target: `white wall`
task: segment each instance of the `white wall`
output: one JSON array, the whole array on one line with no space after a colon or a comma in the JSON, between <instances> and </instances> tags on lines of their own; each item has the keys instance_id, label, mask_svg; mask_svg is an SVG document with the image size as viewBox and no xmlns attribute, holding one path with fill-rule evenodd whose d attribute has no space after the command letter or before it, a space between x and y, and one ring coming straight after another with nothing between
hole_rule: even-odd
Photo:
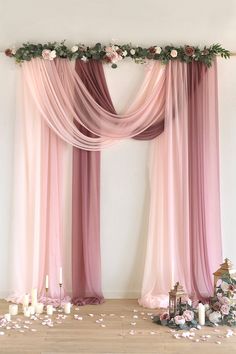
<instances>
[{"instance_id":1,"label":"white wall","mask_svg":"<svg viewBox=\"0 0 236 354\"><path fill-rule=\"evenodd\" d=\"M25 0L18 1L10 0L0 0L0 49L27 41L42 41L68 39L69 43L77 42L92 43L99 41L107 43L113 38L120 42L130 42L143 45L175 43L180 44L196 44L203 45L218 42L228 49L236 51L235 35L236 31L236 0L228 0L227 2L198 0L198 2L186 0L171 1L145 0L120 0L116 2L108 0L85 1L79 0L43 0L39 1ZM101 209L102 213L101 230L103 281L103 289L107 297L137 296L140 290L145 249L145 218L148 142L125 141L105 151L102 157L102 173L101 184L102 194ZM236 161L234 155L236 151L236 57L228 61L219 60L220 143L221 163L221 189L222 223L224 254L231 258L236 266L236 238L234 234L236 227ZM12 163L12 144L14 131L15 89L15 77L14 64L8 59L0 55L0 160L1 164L0 183L0 297L8 290L8 268L11 262L9 245ZM143 66L123 62L116 71L106 67L106 75L115 105L120 112L135 94L143 76Z\"/></svg>"}]
</instances>

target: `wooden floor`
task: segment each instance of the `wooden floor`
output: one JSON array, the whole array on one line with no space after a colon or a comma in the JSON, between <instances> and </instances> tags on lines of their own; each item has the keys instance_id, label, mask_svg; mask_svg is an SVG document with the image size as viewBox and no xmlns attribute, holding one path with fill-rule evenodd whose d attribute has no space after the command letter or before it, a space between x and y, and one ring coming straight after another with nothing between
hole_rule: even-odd
<instances>
[{"instance_id":1,"label":"wooden floor","mask_svg":"<svg viewBox=\"0 0 236 354\"><path fill-rule=\"evenodd\" d=\"M52 316L53 327L48 326L47 317L43 316L36 320L30 320L22 316L14 316L8 328L0 328L0 353L23 354L21 353L40 354L51 354L62 353L66 354L79 353L87 353L91 354L100 353L109 354L113 353L162 354L192 354L196 353L201 354L209 353L220 354L236 354L236 329L234 330L235 334L226 339L227 328L206 328L194 331L195 335L192 340L185 338L175 339L175 332L171 332L168 328L153 324L151 319L152 311L139 307L136 300L107 300L103 305L93 306L87 306L73 309L73 314L69 315L65 318L59 318L57 313ZM8 311L8 304L4 301L0 301L0 316ZM73 318L75 314L78 318ZM178 335L183 335L179 331ZM14 326L19 328L10 328Z\"/></svg>"}]
</instances>

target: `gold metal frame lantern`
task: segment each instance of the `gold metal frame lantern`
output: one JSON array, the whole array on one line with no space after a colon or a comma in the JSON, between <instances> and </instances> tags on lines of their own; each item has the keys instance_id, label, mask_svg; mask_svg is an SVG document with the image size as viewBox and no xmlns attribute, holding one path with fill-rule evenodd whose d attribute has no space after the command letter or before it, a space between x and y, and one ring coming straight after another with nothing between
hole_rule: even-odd
<instances>
[{"instance_id":1,"label":"gold metal frame lantern","mask_svg":"<svg viewBox=\"0 0 236 354\"><path fill-rule=\"evenodd\" d=\"M215 272L213 273L214 277L214 290L216 293L216 285L218 280L221 279L226 276L227 277L234 277L232 278L236 279L236 271L233 267L233 263L227 258L225 258L224 263L221 264L219 269Z\"/></svg>"},{"instance_id":2,"label":"gold metal frame lantern","mask_svg":"<svg viewBox=\"0 0 236 354\"><path fill-rule=\"evenodd\" d=\"M184 286L181 286L179 282L177 282L174 287L169 293L169 314L171 318L177 316L175 315L180 315L182 310L182 306L181 305L185 304L187 309L187 295L184 290L183 287Z\"/></svg>"}]
</instances>

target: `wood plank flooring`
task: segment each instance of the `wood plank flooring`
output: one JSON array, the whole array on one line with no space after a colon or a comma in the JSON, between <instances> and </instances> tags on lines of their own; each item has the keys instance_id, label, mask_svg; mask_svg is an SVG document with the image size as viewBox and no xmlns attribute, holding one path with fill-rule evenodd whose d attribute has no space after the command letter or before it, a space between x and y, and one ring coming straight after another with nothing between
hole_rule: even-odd
<instances>
[{"instance_id":1,"label":"wood plank flooring","mask_svg":"<svg viewBox=\"0 0 236 354\"><path fill-rule=\"evenodd\" d=\"M228 327L204 328L199 331L195 331L195 336L193 340L182 338L177 340L173 337L175 333L171 332L168 328L159 326L152 323L151 315L154 311L140 307L137 303L137 300L107 300L104 304L95 306L88 306L77 308L73 308L73 314L68 316L64 319L58 318L57 314L52 315L53 327L49 327L47 324L42 325L46 318L43 314L40 319L34 320L30 320L20 315L12 317L12 321L16 322L20 328L16 329L12 329L0 328L0 333L5 332L0 337L0 353L9 354L21 354L25 353L36 354L55 354L62 353L66 354L85 353L93 354L97 353L104 354L119 354L123 353L150 354L193 354L197 353L203 354L207 353L218 354L236 354L236 329L234 330L235 334L226 339ZM0 316L8 312L8 303L2 300L0 302ZM78 314L77 319L73 317ZM204 335L211 336L203 338Z\"/></svg>"}]
</instances>

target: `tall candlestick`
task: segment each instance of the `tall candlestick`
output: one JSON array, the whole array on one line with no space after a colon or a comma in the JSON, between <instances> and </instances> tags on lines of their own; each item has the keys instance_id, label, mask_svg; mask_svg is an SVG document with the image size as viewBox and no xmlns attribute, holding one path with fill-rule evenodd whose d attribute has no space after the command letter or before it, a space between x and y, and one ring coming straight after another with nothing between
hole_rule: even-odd
<instances>
[{"instance_id":1,"label":"tall candlestick","mask_svg":"<svg viewBox=\"0 0 236 354\"><path fill-rule=\"evenodd\" d=\"M48 289L49 287L49 279L48 275L46 275L45 288Z\"/></svg>"},{"instance_id":2,"label":"tall candlestick","mask_svg":"<svg viewBox=\"0 0 236 354\"><path fill-rule=\"evenodd\" d=\"M62 267L60 267L59 272L59 284L62 284Z\"/></svg>"},{"instance_id":3,"label":"tall candlestick","mask_svg":"<svg viewBox=\"0 0 236 354\"><path fill-rule=\"evenodd\" d=\"M199 303L198 308L198 316L199 324L202 326L206 325L205 324L205 306L201 303Z\"/></svg>"}]
</instances>

